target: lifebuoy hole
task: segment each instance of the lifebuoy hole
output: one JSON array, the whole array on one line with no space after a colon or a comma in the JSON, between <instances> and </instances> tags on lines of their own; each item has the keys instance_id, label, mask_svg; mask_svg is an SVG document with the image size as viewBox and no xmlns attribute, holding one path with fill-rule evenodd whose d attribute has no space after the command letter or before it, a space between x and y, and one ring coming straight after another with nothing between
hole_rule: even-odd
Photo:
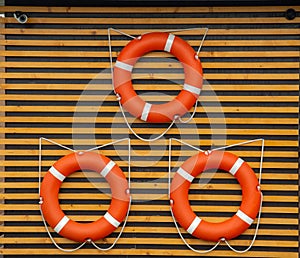
<instances>
[{"instance_id":1,"label":"lifebuoy hole","mask_svg":"<svg viewBox=\"0 0 300 258\"><path fill-rule=\"evenodd\" d=\"M184 81L184 72L183 67L180 61L175 57L168 53L157 51L153 52L149 53L139 59L135 65L132 74L132 83L133 87L138 95L146 102L152 104L163 104L168 102L174 99L179 93L182 89Z\"/></svg>"},{"instance_id":2,"label":"lifebuoy hole","mask_svg":"<svg viewBox=\"0 0 300 258\"><path fill-rule=\"evenodd\" d=\"M193 180L189 189L189 201L193 211L195 212L197 216L209 222L215 223L224 221L231 218L238 210L241 204L242 198L242 194L241 187L239 183L236 178L226 171L219 169L209 169L205 170Z\"/></svg>"},{"instance_id":3,"label":"lifebuoy hole","mask_svg":"<svg viewBox=\"0 0 300 258\"><path fill-rule=\"evenodd\" d=\"M91 170L82 170L74 172L70 176L66 177L61 186L59 192L59 202L62 209L65 214L71 219L78 222L87 223L92 222L98 219L106 213L107 209L110 204L111 200L111 190L109 185L103 177L96 172Z\"/></svg>"}]
</instances>

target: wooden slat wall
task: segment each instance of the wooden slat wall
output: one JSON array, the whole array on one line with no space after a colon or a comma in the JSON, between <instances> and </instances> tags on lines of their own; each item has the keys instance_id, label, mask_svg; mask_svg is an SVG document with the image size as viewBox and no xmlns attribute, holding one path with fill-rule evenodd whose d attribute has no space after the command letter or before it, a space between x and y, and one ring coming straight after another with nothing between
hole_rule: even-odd
<instances>
[{"instance_id":1,"label":"wooden slat wall","mask_svg":"<svg viewBox=\"0 0 300 258\"><path fill-rule=\"evenodd\" d=\"M3 236L0 240L4 247L0 250L4 257L69 255L58 250L53 246L43 226L38 205L38 139L42 136L71 147L73 143L72 124L77 102L86 86L97 74L101 73L100 79L85 92L84 105L80 105L80 127L77 131L75 144L83 148L92 147L90 139L91 128L95 122L95 145L101 145L126 136L128 132L114 96L111 92L107 32L107 27L115 27L134 35L154 30L199 27L208 27L209 31L200 54L205 76L212 90L207 85L202 93L195 120L189 125L175 127L162 139L149 145L131 136L133 147L132 188L133 204L125 231L115 248L107 252L101 252L88 245L73 254L79 257L108 256L202 256L187 249L178 236L170 215L167 194L168 183L167 176L168 166L167 139L174 136L194 145L207 149L214 145L231 144L262 137L266 143L262 180L262 189L265 195L259 232L253 248L242 257L298 257L298 130L300 18L289 21L284 18L285 7L143 8L110 8L20 7L0 7L7 17L0 20L6 25L0 31L5 37L0 43L5 49L0 51L4 59L0 64L6 70L1 75L1 110L5 112L0 118L5 127L0 128L1 144L5 144L5 149L0 151L4 159L0 164L3 190L1 208L4 212L1 216ZM229 174L220 171L200 190L198 181L192 184L190 195L191 204L198 215L210 221L219 221L234 214L240 204L241 194L239 185ZM62 207L70 217L78 221L93 221L106 212L110 197L95 190L95 186L106 189L107 185L99 178L93 183L86 179L86 175L78 172L66 180L63 184L60 196ZM169 96L159 96L160 101L168 100L177 94L181 86L167 80L181 80L183 76L180 66L176 61L170 63L162 62L161 58L170 57L163 53L152 53L137 64L134 74L136 88L140 94L147 93L146 99L155 103L159 98L152 91L162 91ZM259 173L260 142L231 149L245 160ZM43 175L54 162L68 152L44 141L43 152ZM103 153L117 162L127 174L125 142L114 147L104 148ZM177 165L195 152L176 143L172 152L172 165ZM161 132L166 125L149 125L136 121L135 130L145 137ZM250 245L256 222L244 234L231 242L238 250ZM204 32L194 31L177 32L196 49ZM113 32L112 41L114 59L129 40ZM240 256L221 244L216 250L203 256L222 257ZM27 24L19 25L11 15L16 10L26 11L30 17ZM189 242L197 249L208 249L212 244L185 235ZM57 242L66 248L75 247L73 243L53 233ZM116 232L100 243L106 246L114 240ZM223 112L225 117L226 131L222 130ZM218 111L218 102L222 107L222 113ZM294 10L300 11L300 6L294 6ZM156 77L168 79L155 81ZM97 105L103 101L100 111ZM94 121L94 113L99 111Z\"/></svg>"}]
</instances>

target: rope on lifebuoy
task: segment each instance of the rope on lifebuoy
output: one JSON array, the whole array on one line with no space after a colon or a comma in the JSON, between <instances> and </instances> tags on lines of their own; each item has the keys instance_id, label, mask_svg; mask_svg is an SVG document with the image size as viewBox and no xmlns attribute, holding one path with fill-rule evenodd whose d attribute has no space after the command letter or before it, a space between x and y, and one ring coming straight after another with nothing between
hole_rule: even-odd
<instances>
[{"instance_id":1,"label":"rope on lifebuoy","mask_svg":"<svg viewBox=\"0 0 300 258\"><path fill-rule=\"evenodd\" d=\"M150 32L143 35L139 38L134 39L127 44L122 50L118 56L113 71L113 84L115 92L121 97L120 102L125 109L134 116L144 121L152 123L161 123L173 121L175 117L184 115L194 105L200 94L203 82L203 76L202 67L199 58L195 58L196 53L192 47L187 42L175 35L165 32ZM132 84L132 73L133 67L139 58L148 53L155 51L164 51L172 54L182 63L185 76L184 86L180 93L172 101L162 104L150 104L144 101L135 91Z\"/></svg>"},{"instance_id":2,"label":"rope on lifebuoy","mask_svg":"<svg viewBox=\"0 0 300 258\"><path fill-rule=\"evenodd\" d=\"M49 139L42 137L39 140L39 195L41 192L41 184L42 148L42 142L43 140L53 144L70 151L81 156L85 153L90 153L90 151L100 149L113 144L126 140L128 141L128 188L126 191L129 197L128 207L124 221L123 225L118 235L110 246L106 248L101 248L91 239L87 239L77 247L73 249L66 249L57 244L51 234L49 230L42 210L43 200L42 196L40 197L39 202L40 206L39 207L43 223L47 232L49 237L54 245L60 250L66 252L73 252L83 247L86 243L90 243L96 248L103 251L107 251L113 248L121 236L123 232L127 222L130 210L132 199L129 192L130 186L130 180L131 146L130 139L128 138L121 139L114 142L95 147L85 151L76 151L70 148ZM54 228L54 232L60 233L62 229L63 229L70 220L67 216L63 216L61 220L58 222ZM53 166L49 170L49 172L53 177L62 182L66 178L63 174ZM107 211L103 217L112 225L116 228L121 223L117 220ZM109 161L106 165L100 172L105 178L108 175L110 171L115 165L114 161Z\"/></svg>"},{"instance_id":3,"label":"rope on lifebuoy","mask_svg":"<svg viewBox=\"0 0 300 258\"><path fill-rule=\"evenodd\" d=\"M260 223L262 209L263 197L263 193L261 192L260 185L262 173L262 169L264 150L264 139L261 138L221 147L206 151L191 145L181 140L174 138L170 138L169 141L169 190L170 208L170 212L174 223L178 233L185 244L189 249L197 253L201 254L210 252L214 250L221 242L225 242L229 248L233 251L237 253L244 253L250 250L253 245L255 241L257 236ZM189 245L181 233L176 221L175 215L174 215L172 207L174 205L174 201L171 197L171 162L172 140L175 140L197 151L206 155L210 155L214 151L219 150L223 150L234 147L259 141L262 141L261 150L260 165L259 170L259 174L257 190L260 194L260 200L256 226L254 235L250 244L246 249L242 250L238 250L234 248L230 245L229 241L223 237L219 239L216 243L211 249L207 250L197 250ZM239 209L236 214L240 219L249 225L253 223L253 219ZM196 216L195 218L186 230L191 234L192 234L199 225L202 220ZM191 182L195 178L186 171L180 167L177 171L179 175L189 182ZM235 174L244 162L242 159L238 158L230 170L232 174Z\"/></svg>"},{"instance_id":4,"label":"rope on lifebuoy","mask_svg":"<svg viewBox=\"0 0 300 258\"><path fill-rule=\"evenodd\" d=\"M122 102L122 96L116 90L114 86L113 89L119 103L120 109L126 124L130 131L139 139L143 141L150 142L155 141L159 139L170 130L176 121L183 123L189 123L193 118L196 112L198 100L196 97L194 109L191 115L187 120L183 120L179 114L175 114L170 118L171 122L169 126L159 135L151 139L147 139L140 136L134 131L129 122L123 109ZM208 28L190 28L186 29L171 30L163 31L169 33L168 37L162 50L170 52L174 42L176 36L169 32L173 32L205 29L203 37L201 41L198 49L194 56L196 61L198 61L198 56L206 36L208 32ZM114 31L123 35L127 36L131 38L140 40L145 34L141 36L137 37L132 36L121 31L113 28L109 28L108 31L109 51L110 55L110 62L112 78L112 85L115 85L114 80L114 75L113 62L111 42L111 31ZM148 121L148 118L152 105L148 103L145 103L141 111L140 115L140 119L144 121ZM183 89L184 90L195 96L199 96L200 92L199 88L184 82ZM133 65L128 63L117 60L114 67L120 68L124 71L131 72L133 68ZM132 109L135 110L136 106Z\"/></svg>"}]
</instances>

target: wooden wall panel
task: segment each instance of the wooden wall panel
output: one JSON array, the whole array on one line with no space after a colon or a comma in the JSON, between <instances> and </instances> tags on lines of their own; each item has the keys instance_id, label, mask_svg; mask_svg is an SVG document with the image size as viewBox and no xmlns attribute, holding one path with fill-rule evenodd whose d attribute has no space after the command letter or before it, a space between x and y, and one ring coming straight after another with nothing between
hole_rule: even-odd
<instances>
[{"instance_id":1,"label":"wooden wall panel","mask_svg":"<svg viewBox=\"0 0 300 258\"><path fill-rule=\"evenodd\" d=\"M4 151L0 149L2 182L1 227L4 236L1 240L3 257L38 256L70 256L54 248L43 226L38 205L38 149L39 137L46 137L69 147L86 148L104 144L129 135L132 140L132 190L133 204L125 231L115 248L107 252L101 252L88 245L73 254L79 257L114 256L202 256L191 251L183 244L175 229L170 215L167 188L168 154L167 150L168 138L175 137L207 150L213 146L234 144L261 137L265 139L265 148L262 179L264 198L261 223L257 239L253 247L244 257L298 257L299 242L298 195L299 54L300 38L299 17L293 20L285 20L284 13L289 7L211 7L157 8L19 7L0 7L7 17L0 19L4 26L0 29L2 46L0 68L5 70L1 75L1 113L0 122L5 124L0 129L1 142L5 147ZM115 97L111 91L107 31L108 27L114 27L132 35L136 35L155 30L180 29L199 27L208 27L209 31L200 53L206 82L195 117L191 124L174 126L163 139L149 144L136 139L127 129ZM198 179L192 184L189 197L193 208L199 216L211 221L219 221L236 213L241 200L241 191L236 181L226 173L219 171L214 174L206 173L201 180L212 178L200 189ZM180 64L167 54L155 52L140 60L136 66L133 75L135 88L150 102L167 101L178 94L183 76ZM78 172L64 182L60 194L61 207L72 218L78 221L92 221L103 215L109 204L110 197L95 188L107 190L107 184L94 175ZM260 141L231 149L235 153L244 158L259 175ZM55 161L69 152L44 141L43 149L42 176ZM102 153L116 161L128 176L126 142L103 149ZM175 142L172 151L172 166L176 166L196 152ZM135 120L135 130L146 137L164 130L165 124L149 125ZM184 31L176 33L197 49L204 31ZM254 232L255 223L244 234L230 242L240 250L249 245ZM129 39L113 32L112 39L112 55L114 60ZM222 243L216 250L203 256L222 257L239 256ZM15 10L27 11L29 18L28 23L22 25L17 23L12 16ZM212 245L184 234L190 244L199 249L207 249ZM52 233L58 243L67 248L76 246L72 242ZM114 241L115 233L98 243L106 246ZM293 6L298 13L300 6ZM75 115L77 124L73 124ZM92 80L98 75L98 80Z\"/></svg>"}]
</instances>

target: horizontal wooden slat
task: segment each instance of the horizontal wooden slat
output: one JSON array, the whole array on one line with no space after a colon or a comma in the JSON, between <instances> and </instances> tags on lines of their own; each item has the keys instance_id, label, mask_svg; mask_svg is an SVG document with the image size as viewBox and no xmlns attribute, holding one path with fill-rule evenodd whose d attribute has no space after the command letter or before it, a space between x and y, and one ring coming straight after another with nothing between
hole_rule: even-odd
<instances>
[{"instance_id":1,"label":"horizontal wooden slat","mask_svg":"<svg viewBox=\"0 0 300 258\"><path fill-rule=\"evenodd\" d=\"M121 255L119 254L125 252L129 255L143 255L147 256L152 255L175 256L193 256L196 254L193 252L188 250L165 249L161 250L155 249L135 249L125 249L123 252L123 249L113 249L108 252L101 252L101 254L112 255ZM9 254L10 255L16 255L20 254L27 255L39 254L50 255L63 255L63 252L58 253L55 249L48 249L35 249L34 250L28 249L6 249L2 251L0 249L0 253L5 255ZM248 251L245 257L258 257L263 258L261 257L284 258L297 258L299 254L290 252L283 252L273 251L266 252ZM231 251L217 250L205 255L212 257L224 257L224 255L234 257L240 257L240 255L236 254ZM99 250L93 249L88 249L88 253L91 255L99 255ZM76 251L76 255L85 255L87 251L84 249Z\"/></svg>"},{"instance_id":2,"label":"horizontal wooden slat","mask_svg":"<svg viewBox=\"0 0 300 258\"><path fill-rule=\"evenodd\" d=\"M137 216L133 216L129 215L128 220L130 222L157 222L172 223L173 219L169 216L154 216L156 215L144 216L141 215ZM0 220L3 221L17 222L21 221L28 222L38 222L42 221L41 216L39 215L0 215ZM284 220L276 218L261 218L260 223L263 224L270 224L275 225L279 224L292 225L297 225L298 219L286 218ZM90 216L82 215L70 215L74 221L80 221L89 221L88 222L97 220L100 216L96 216L88 215ZM212 222L219 221L220 218L216 217L202 217L203 219L208 220ZM62 242L70 242L70 240L64 238L60 238L59 241ZM1 238L0 242L5 242L5 239ZM38 238L35 240L37 241L40 239ZM238 240L231 240L234 241L240 241ZM19 241L16 238L15 241ZM48 241L45 238L44 241ZM195 241L201 241L200 239ZM11 239L7 241L12 241Z\"/></svg>"},{"instance_id":3,"label":"horizontal wooden slat","mask_svg":"<svg viewBox=\"0 0 300 258\"><path fill-rule=\"evenodd\" d=\"M189 194L189 200L213 201L241 201L243 196L231 195L200 195ZM77 200L109 200L111 199L110 195L106 194L78 194L77 192L76 197L72 194L60 194L59 197L60 200L74 200L74 197ZM1 198L8 200L32 200L32 199L36 200L40 199L38 194L21 194L23 195L15 194L0 194ZM169 200L168 196L165 194L131 194L133 200ZM297 203L298 197L296 196L264 196L264 202L275 202L273 201L280 202L293 202Z\"/></svg>"},{"instance_id":4,"label":"horizontal wooden slat","mask_svg":"<svg viewBox=\"0 0 300 258\"><path fill-rule=\"evenodd\" d=\"M11 79L15 78L24 79L51 79L55 76L56 79L90 79L88 80L97 79L110 79L112 75L105 73L87 73L55 73L55 75L52 73L22 73L24 72L16 73L4 73L0 74L0 78L5 79ZM222 73L212 74L206 73L204 76L205 79L210 80L299 80L299 73L238 73L234 74ZM171 80L180 79L184 79L184 74L170 74L152 73L150 74L140 73L138 74L133 74L132 79L162 79Z\"/></svg>"},{"instance_id":5,"label":"horizontal wooden slat","mask_svg":"<svg viewBox=\"0 0 300 258\"><path fill-rule=\"evenodd\" d=\"M140 233L159 233L164 234L162 233L168 232L174 234L178 233L177 232L175 227L157 227L149 228L149 232L143 227L128 227L130 226L124 228L124 233L133 233L131 232ZM290 235L291 236L297 236L297 230L286 230L264 229L260 229L260 235L274 235L274 233L277 235L286 236ZM46 232L44 227L40 226L36 226L35 229L37 231L33 231L33 228L29 226L24 226L23 228L22 226L23 232ZM8 226L4 228L0 227L1 231L8 232L18 232L19 227L12 226ZM254 230L250 229L243 234L247 235L252 235ZM115 233L116 232L119 232L120 229L116 229ZM182 233L184 232L182 229Z\"/></svg>"},{"instance_id":6,"label":"horizontal wooden slat","mask_svg":"<svg viewBox=\"0 0 300 258\"><path fill-rule=\"evenodd\" d=\"M6 56L29 57L73 57L71 58L80 57L84 57L99 58L103 57L105 58L109 58L109 53L106 51L45 51L37 51L19 50L21 51L15 50L6 50L4 51L0 51L0 56ZM267 51L269 52L261 51L233 51L235 52L227 51L210 51L206 52L202 51L199 54L200 58L203 57L214 57L218 58L233 57L262 57L260 58L267 57L298 57L299 55L298 51L285 51L287 52L279 51ZM164 53L157 52L151 53L144 56L151 57L171 57L171 55ZM120 52L112 51L112 56L117 57Z\"/></svg>"},{"instance_id":7,"label":"horizontal wooden slat","mask_svg":"<svg viewBox=\"0 0 300 258\"><path fill-rule=\"evenodd\" d=\"M9 117L0 117L0 122L21 122L25 123L25 122L29 121L33 123L64 123L74 123L72 122L81 123L113 123L111 122L118 123L123 123L124 121L123 117L116 118L98 117L57 117L53 118L45 117L30 117L24 116L20 117L13 116ZM299 123L297 118L279 118L275 120L272 118L214 118L213 120L208 118L194 118L194 121L199 124L211 124L209 123L218 124L237 124L243 122L249 124L275 124L273 125L295 124ZM136 121L136 123L144 123L141 121Z\"/></svg>"},{"instance_id":8,"label":"horizontal wooden slat","mask_svg":"<svg viewBox=\"0 0 300 258\"><path fill-rule=\"evenodd\" d=\"M110 63L102 62L95 63L85 62L38 62L34 63L30 62L0 62L0 67L13 68L74 68L106 68L110 66ZM286 69L288 68L295 69L299 68L299 62L276 62L272 63L258 62L254 63L246 62L240 63L238 62L233 64L231 63L224 63L218 62L208 63L204 62L202 65L203 69L212 68L243 69L241 68L250 69L257 69L259 68L264 69L277 68ZM140 62L135 65L135 68L150 68L154 67L159 68L179 69L183 66L179 63L158 63L152 62L140 63Z\"/></svg>"},{"instance_id":9,"label":"horizontal wooden slat","mask_svg":"<svg viewBox=\"0 0 300 258\"><path fill-rule=\"evenodd\" d=\"M41 40L37 41L31 40L24 40L20 41L14 40L7 40L0 42L0 44L7 45L20 45L24 41L24 46L57 46L61 47L66 46L97 46L101 47L105 46L109 46L108 40L95 40L91 41L77 40L78 41L66 40L62 41L56 40ZM203 42L203 46L211 47L212 46L299 46L300 44L299 40L206 40ZM131 40L112 40L110 44L112 47L117 46L124 46L128 44ZM195 46L199 45L201 40L186 40L191 46Z\"/></svg>"},{"instance_id":10,"label":"horizontal wooden slat","mask_svg":"<svg viewBox=\"0 0 300 258\"><path fill-rule=\"evenodd\" d=\"M85 91L94 90L112 90L112 84L89 84L88 86L85 84L29 84L0 84L0 88L9 90L10 89L39 90L67 90L87 90ZM271 84L269 85L255 84L251 85L235 84L218 84L214 83L213 85L209 85L209 87L206 85L203 86L203 90L226 91L267 91L281 91L285 92L294 91L298 91L300 86L293 84L285 84L275 85ZM163 86L169 90L176 90L180 89L180 85L170 84L139 84L135 83L133 87L137 90L150 90L156 91L161 90ZM70 108L69 106L65 108Z\"/></svg>"},{"instance_id":11,"label":"horizontal wooden slat","mask_svg":"<svg viewBox=\"0 0 300 258\"><path fill-rule=\"evenodd\" d=\"M38 35L92 35L107 36L107 29L79 29L75 30L71 29L67 29L63 28L58 30L56 29L30 28L27 27L23 28L0 28L0 34L20 34L31 35L29 34ZM207 35L298 35L300 30L299 28L278 28L274 29L272 28L268 28L262 29L258 28L254 30L238 29L234 28L222 29L209 28ZM174 32L178 35L195 35L199 36L199 34L204 33L206 27L202 26L197 26L201 29L194 30L194 29ZM122 32L129 34L136 35L140 35L144 33L151 32L155 31L155 29L133 29L122 29ZM111 35L120 35L118 32L111 30ZM159 31L168 31L168 29L161 28ZM191 26L191 28L195 28L195 26Z\"/></svg>"},{"instance_id":12,"label":"horizontal wooden slat","mask_svg":"<svg viewBox=\"0 0 300 258\"><path fill-rule=\"evenodd\" d=\"M35 243L52 244L51 240L48 238L23 238L23 243L19 239L8 238L4 239L1 239L0 242L4 244L31 244ZM256 240L254 246L263 246L267 245L271 247L297 247L296 243L289 241L284 241L266 240L268 241L260 240ZM154 238L140 238L136 239L126 238L121 238L118 242L118 244L144 244L145 242L149 244L160 244L162 239ZM179 245L182 243L180 239L165 239L165 243L169 245ZM233 245L249 245L250 240L235 240L229 242ZM198 244L203 243L200 239L187 239L187 243L194 245ZM55 238L56 242L61 244L64 243L73 243L67 240L59 238ZM98 241L96 242L103 243L111 243L115 240L112 238L106 238L105 242Z\"/></svg>"},{"instance_id":13,"label":"horizontal wooden slat","mask_svg":"<svg viewBox=\"0 0 300 258\"><path fill-rule=\"evenodd\" d=\"M175 128L171 128L168 132L168 134L173 134L180 133L181 135L195 133L193 134L206 135L211 135L215 134L224 135L254 135L259 137L262 135L275 135L273 134L281 135L298 136L298 130L296 129L291 130L287 129L224 129L215 129L217 128L209 129L187 129L183 128L179 131ZM76 128L75 132L73 128L34 128L24 127L22 128L0 128L0 133L11 133L34 134L32 133L39 134L41 133L46 134L72 134L76 132L78 134L90 134L91 132L97 134L111 134L112 131L111 128L97 128L93 129L89 128ZM143 128L136 128L135 131L139 134L147 133L154 134L160 134L163 128L154 128L149 132L145 132ZM124 128L114 128L114 133L118 134L122 134L126 133L130 129Z\"/></svg>"},{"instance_id":14,"label":"horizontal wooden slat","mask_svg":"<svg viewBox=\"0 0 300 258\"><path fill-rule=\"evenodd\" d=\"M64 182L62 186L63 189L78 188L88 188L96 186L102 188L108 187L106 183L102 183L96 182L92 183L80 182ZM289 185L289 186L277 184L262 184L262 191L298 191L298 185ZM168 184L164 183L151 182L147 183L140 183L132 182L131 185L132 189L168 189ZM240 190L241 188L239 184L206 184L202 189L217 190ZM1 187L9 189L10 188L20 188L24 189L29 188L38 188L38 183L24 182L20 183L17 187L15 182L5 182L0 184ZM11 210L13 206L4 205L6 206L2 208ZM191 185L190 189L198 189L198 186ZM291 210L296 211L296 208L291 208ZM92 205L90 208L97 207ZM17 209L18 206L14 207ZM26 166L26 164L23 165Z\"/></svg>"},{"instance_id":15,"label":"horizontal wooden slat","mask_svg":"<svg viewBox=\"0 0 300 258\"><path fill-rule=\"evenodd\" d=\"M114 113L116 112L120 112L119 106L108 106L110 107L104 106L99 107L97 106L80 106L80 108L72 106L47 106L47 109L44 108L44 106L0 106L4 111L9 112L99 112L97 111L106 112L110 112ZM221 111L225 113L282 113L286 113L288 114L293 113L297 114L298 110L298 107L272 107L274 106L268 107L261 107L257 102L257 106L252 107L234 106L222 106L222 110L219 106L205 107L206 108L201 107L197 107L196 111L200 113L207 112L207 113L211 112L213 113Z\"/></svg>"},{"instance_id":16,"label":"horizontal wooden slat","mask_svg":"<svg viewBox=\"0 0 300 258\"><path fill-rule=\"evenodd\" d=\"M23 144L31 146L39 144L39 137L31 138L23 139L25 138L14 139L0 139L3 144L9 144L14 145L18 144L22 145ZM241 144L241 139L218 139L212 140L200 139L200 143L204 146L211 145L213 141L216 145L222 144L221 145ZM298 140L265 140L265 146L278 146L287 147L285 146L294 147L298 147ZM57 138L55 139L51 139L59 143L65 145L74 145L74 139L63 139ZM98 146L109 143L113 141L110 139L93 139L92 145L100 145ZM165 146L169 143L168 140L160 139L152 143L152 145L160 145ZM81 139L76 139L76 143L78 146L83 145L87 145L91 144L91 142ZM200 145L199 144L199 139L189 139L185 142L196 146ZM131 142L132 145L144 145L144 143L136 139L132 139ZM261 141L255 142L246 146L261 146ZM54 145L46 141L42 141L42 145ZM172 145L177 146L182 144L173 140ZM128 145L128 141L127 143L122 143Z\"/></svg>"},{"instance_id":17,"label":"horizontal wooden slat","mask_svg":"<svg viewBox=\"0 0 300 258\"><path fill-rule=\"evenodd\" d=\"M131 172L131 177L136 179L140 178L157 179L166 179L168 176L167 172L154 172L146 171L148 172L139 171L137 172ZM283 173L277 174L279 173L262 173L262 179L277 180L298 180L299 177L298 174ZM3 177L12 178L20 178L20 175L22 175L22 178L33 178L38 177L38 172L34 172L28 171L25 173L21 171L9 172L0 171ZM229 173L223 173L219 172L215 174L211 175L210 173L206 172L200 177L202 178L208 179L212 178L217 179L233 179ZM87 175L78 172L68 176L71 178L87 178ZM99 178L99 175L92 173L93 174L88 174L88 178ZM281 200L291 201L295 200L289 196L286 198L282 196ZM42 171L41 175L43 178L46 173ZM19 196L19 198L23 198L27 194ZM128 172L123 173L128 177Z\"/></svg>"},{"instance_id":18,"label":"horizontal wooden slat","mask_svg":"<svg viewBox=\"0 0 300 258\"><path fill-rule=\"evenodd\" d=\"M99 94L95 95L47 95L15 94L6 94L4 95L0 95L0 100L22 100L26 99L28 101L79 101L77 100L84 101L116 101L116 96L107 96ZM199 101L213 102L217 101L224 102L238 102L236 101L249 102L261 101L265 100L265 102L297 102L300 98L297 96L269 96L266 100L265 96L208 96L204 96L200 95ZM169 101L173 99L173 96L164 95L159 97L159 101ZM144 97L148 101L158 101L158 96L154 95L148 95Z\"/></svg>"},{"instance_id":19,"label":"horizontal wooden slat","mask_svg":"<svg viewBox=\"0 0 300 258\"><path fill-rule=\"evenodd\" d=\"M249 17L229 18L181 18L179 17L175 19L173 18L125 18L98 18L44 18L40 17L38 18L32 17L26 22L29 24L33 24L38 23L47 24L105 24L106 26L112 24L181 24L200 24L204 25L209 24L249 24L253 23L260 24L289 23L298 23L300 19L299 16L292 20L288 20L284 17ZM1 18L1 23L19 23L16 19L8 17L10 18Z\"/></svg>"},{"instance_id":20,"label":"horizontal wooden slat","mask_svg":"<svg viewBox=\"0 0 300 258\"><path fill-rule=\"evenodd\" d=\"M140 7L120 7L116 8L112 7L103 7L99 8L91 7L54 7L32 6L1 6L0 10L4 12L13 12L17 9L26 12L37 12L54 13L58 12L65 13L63 12L70 13L126 13L130 12L139 13L194 13L211 12L215 13L232 12L283 12L292 7L290 6L260 6L259 8L251 6L243 7L237 7L235 6L227 7L173 7L171 6L167 8L163 7L146 7L148 8ZM300 11L300 8L297 6L291 6L297 11Z\"/></svg>"},{"instance_id":21,"label":"horizontal wooden slat","mask_svg":"<svg viewBox=\"0 0 300 258\"><path fill-rule=\"evenodd\" d=\"M270 157L275 157L298 158L298 151L264 151L263 155L267 158ZM261 153L260 151L235 151L234 148L231 152L238 156L244 156L249 158L252 157L260 157ZM43 150L43 156L52 156L56 155L58 156L62 156L66 155L70 153L70 151L64 150ZM24 150L8 149L10 150L0 150L0 155L15 156L20 156L24 155ZM101 153L108 156L113 155L128 155L128 150L101 150ZM183 150L185 151L177 150L172 150L171 153L174 156L181 156L183 153L186 157L195 154L195 149L194 151L190 150ZM151 150L151 155L155 157L156 156L161 156L163 153L166 157L168 154L168 150L164 149L159 150ZM26 156L37 156L40 152L37 150L26 150ZM145 155L150 152L147 150L135 150L134 152L139 155Z\"/></svg>"}]
</instances>

